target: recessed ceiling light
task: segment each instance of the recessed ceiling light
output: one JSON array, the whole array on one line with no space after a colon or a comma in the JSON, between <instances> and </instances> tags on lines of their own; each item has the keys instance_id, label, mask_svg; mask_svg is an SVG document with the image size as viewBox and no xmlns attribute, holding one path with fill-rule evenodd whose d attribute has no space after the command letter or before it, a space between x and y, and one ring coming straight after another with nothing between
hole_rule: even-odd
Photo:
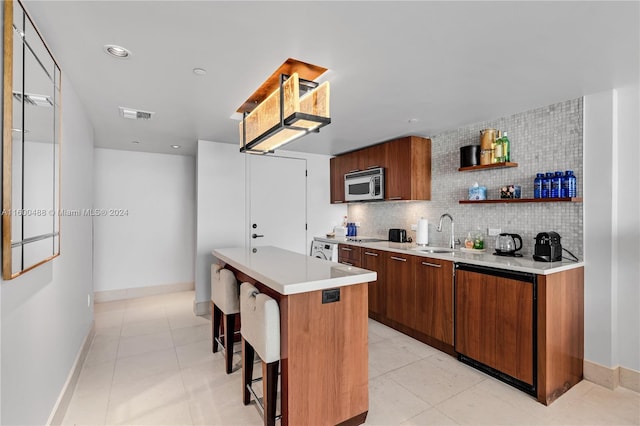
<instances>
[{"instance_id":1,"label":"recessed ceiling light","mask_svg":"<svg viewBox=\"0 0 640 426\"><path fill-rule=\"evenodd\" d=\"M121 46L115 45L105 45L104 47L104 51L108 54L114 57L119 58L127 58L131 56L131 52L127 49Z\"/></svg>"},{"instance_id":2,"label":"recessed ceiling light","mask_svg":"<svg viewBox=\"0 0 640 426\"><path fill-rule=\"evenodd\" d=\"M207 74L207 70L202 68L195 68L192 70L194 74L200 76L205 75Z\"/></svg>"},{"instance_id":3,"label":"recessed ceiling light","mask_svg":"<svg viewBox=\"0 0 640 426\"><path fill-rule=\"evenodd\" d=\"M140 144L140 141L136 140L132 140L134 141L131 141L131 143L136 144Z\"/></svg>"},{"instance_id":4,"label":"recessed ceiling light","mask_svg":"<svg viewBox=\"0 0 640 426\"><path fill-rule=\"evenodd\" d=\"M411 118L407 120L409 124L414 124L418 122L420 120L417 118Z\"/></svg>"},{"instance_id":5,"label":"recessed ceiling light","mask_svg":"<svg viewBox=\"0 0 640 426\"><path fill-rule=\"evenodd\" d=\"M171 148L175 149L179 149L182 147L179 145L171 145Z\"/></svg>"}]
</instances>

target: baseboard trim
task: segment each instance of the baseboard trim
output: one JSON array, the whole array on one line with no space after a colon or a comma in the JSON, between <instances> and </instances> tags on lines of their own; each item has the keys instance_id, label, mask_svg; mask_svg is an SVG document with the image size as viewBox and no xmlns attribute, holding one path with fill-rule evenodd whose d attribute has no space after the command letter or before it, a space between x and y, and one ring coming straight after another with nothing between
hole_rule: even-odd
<instances>
[{"instance_id":1,"label":"baseboard trim","mask_svg":"<svg viewBox=\"0 0 640 426\"><path fill-rule=\"evenodd\" d=\"M640 371L630 369L623 367L619 367L620 386L631 390L640 393Z\"/></svg>"},{"instance_id":2,"label":"baseboard trim","mask_svg":"<svg viewBox=\"0 0 640 426\"><path fill-rule=\"evenodd\" d=\"M640 392L640 372L620 366L612 367L607 367L584 359L583 364L583 375L585 379L594 383L612 390L620 386L636 392Z\"/></svg>"},{"instance_id":3,"label":"baseboard trim","mask_svg":"<svg viewBox=\"0 0 640 426\"><path fill-rule=\"evenodd\" d=\"M84 340L78 353L76 359L53 409L47 421L47 425L52 425L57 426L62 424L69 405L87 355L95 334L95 324L93 320L90 329Z\"/></svg>"},{"instance_id":4,"label":"baseboard trim","mask_svg":"<svg viewBox=\"0 0 640 426\"><path fill-rule=\"evenodd\" d=\"M181 283L176 283L142 287L125 289L102 291L98 291L94 292L94 303L101 303L120 300L131 299L169 293L184 291L194 290L195 286L194 282L183 282Z\"/></svg>"},{"instance_id":5,"label":"baseboard trim","mask_svg":"<svg viewBox=\"0 0 640 426\"><path fill-rule=\"evenodd\" d=\"M198 316L202 316L205 315L210 314L211 307L210 306L210 301L196 302L194 299L193 308L194 314Z\"/></svg>"}]
</instances>

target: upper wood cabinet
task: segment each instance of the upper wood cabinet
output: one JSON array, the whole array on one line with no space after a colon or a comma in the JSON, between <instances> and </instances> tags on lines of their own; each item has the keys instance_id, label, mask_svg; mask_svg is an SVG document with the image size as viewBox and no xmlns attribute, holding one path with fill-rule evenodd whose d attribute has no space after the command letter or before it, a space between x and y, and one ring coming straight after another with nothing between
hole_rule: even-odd
<instances>
[{"instance_id":1,"label":"upper wood cabinet","mask_svg":"<svg viewBox=\"0 0 640 426\"><path fill-rule=\"evenodd\" d=\"M385 200L430 200L431 194L431 139L414 136L407 136L331 158L330 175L331 179L331 203L345 203L344 184L344 173L378 167L385 167Z\"/></svg>"}]
</instances>

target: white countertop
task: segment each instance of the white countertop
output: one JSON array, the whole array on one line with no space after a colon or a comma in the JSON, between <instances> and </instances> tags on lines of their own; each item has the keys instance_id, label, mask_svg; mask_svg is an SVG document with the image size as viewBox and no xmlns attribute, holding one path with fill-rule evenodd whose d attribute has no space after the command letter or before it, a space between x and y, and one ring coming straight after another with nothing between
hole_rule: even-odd
<instances>
[{"instance_id":1,"label":"white countertop","mask_svg":"<svg viewBox=\"0 0 640 426\"><path fill-rule=\"evenodd\" d=\"M534 261L532 256L516 257L506 257L494 255L492 250L487 249L485 253L468 253L457 249L452 253L429 253L416 250L417 247L415 243L395 243L387 241L363 243L359 242L348 241L344 238L331 240L326 238L322 240L348 244L356 246L405 254L409 254L426 257L445 260L449 260L456 263L464 263L484 266L502 269L536 274L541 275L547 275L584 266L584 261L576 262L564 260L559 262L544 262Z\"/></svg>"},{"instance_id":2,"label":"white countertop","mask_svg":"<svg viewBox=\"0 0 640 426\"><path fill-rule=\"evenodd\" d=\"M376 272L324 260L271 246L255 248L255 254L251 248L226 248L216 249L212 252L214 257L228 264L281 294L288 295L333 288L374 281L378 278Z\"/></svg>"}]
</instances>

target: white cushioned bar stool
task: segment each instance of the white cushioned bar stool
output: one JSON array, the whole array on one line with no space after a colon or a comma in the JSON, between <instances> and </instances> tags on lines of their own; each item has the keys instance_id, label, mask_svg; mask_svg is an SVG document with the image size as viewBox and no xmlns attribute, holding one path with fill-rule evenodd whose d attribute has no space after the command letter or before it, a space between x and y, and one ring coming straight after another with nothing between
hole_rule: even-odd
<instances>
[{"instance_id":1,"label":"white cushioned bar stool","mask_svg":"<svg viewBox=\"0 0 640 426\"><path fill-rule=\"evenodd\" d=\"M242 318L241 334L242 338L242 366L243 400L244 405L249 405L252 394L261 410L262 409L264 424L270 426L274 425L277 419L276 412L278 369L280 358L280 313L278 304L274 299L262 293L253 285L245 282L240 285L240 310ZM254 355L256 351L262 362L263 403L261 404L252 387L252 383L262 379L252 380Z\"/></svg>"},{"instance_id":2,"label":"white cushioned bar stool","mask_svg":"<svg viewBox=\"0 0 640 426\"><path fill-rule=\"evenodd\" d=\"M225 353L226 374L230 374L232 370L233 347L234 343L236 318L239 316L240 310L238 282L233 272L217 264L212 264L211 269L211 301L212 323L212 352L216 353L220 345Z\"/></svg>"}]
</instances>

